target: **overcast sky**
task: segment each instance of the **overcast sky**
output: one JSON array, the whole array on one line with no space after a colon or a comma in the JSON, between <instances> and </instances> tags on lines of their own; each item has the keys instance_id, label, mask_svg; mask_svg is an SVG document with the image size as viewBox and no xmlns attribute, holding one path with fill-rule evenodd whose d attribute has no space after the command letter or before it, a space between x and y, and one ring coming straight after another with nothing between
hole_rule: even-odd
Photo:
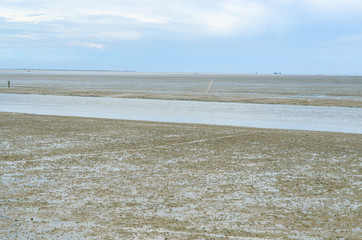
<instances>
[{"instance_id":1,"label":"overcast sky","mask_svg":"<svg viewBox=\"0 0 362 240\"><path fill-rule=\"evenodd\" d=\"M277 72L299 74L362 74L362 0L131 0L0 0L0 68L76 69L123 70L131 70L147 72L198 72L221 73L268 73Z\"/></svg>"}]
</instances>

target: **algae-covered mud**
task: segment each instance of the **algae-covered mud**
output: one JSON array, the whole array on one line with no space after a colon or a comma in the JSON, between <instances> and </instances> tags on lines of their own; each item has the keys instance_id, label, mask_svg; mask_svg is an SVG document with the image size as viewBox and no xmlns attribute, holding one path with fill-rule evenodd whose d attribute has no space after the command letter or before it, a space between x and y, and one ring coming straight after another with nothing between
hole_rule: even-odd
<instances>
[{"instance_id":1,"label":"algae-covered mud","mask_svg":"<svg viewBox=\"0 0 362 240\"><path fill-rule=\"evenodd\" d=\"M202 125L113 120L0 113L0 239L259 239L320 239L333 238L358 239L361 235L361 181L362 139L361 134L354 134L248 128Z\"/></svg>"},{"instance_id":2,"label":"algae-covered mud","mask_svg":"<svg viewBox=\"0 0 362 240\"><path fill-rule=\"evenodd\" d=\"M112 97L158 99L191 100L254 103L329 106L352 107L362 107L362 76L327 76L311 75L307 76L299 75L267 75L255 74L251 75L241 74L205 74L149 73L131 73L96 71L40 71L0 70L0 93L14 93L60 95ZM11 87L7 88L10 80Z\"/></svg>"}]
</instances>

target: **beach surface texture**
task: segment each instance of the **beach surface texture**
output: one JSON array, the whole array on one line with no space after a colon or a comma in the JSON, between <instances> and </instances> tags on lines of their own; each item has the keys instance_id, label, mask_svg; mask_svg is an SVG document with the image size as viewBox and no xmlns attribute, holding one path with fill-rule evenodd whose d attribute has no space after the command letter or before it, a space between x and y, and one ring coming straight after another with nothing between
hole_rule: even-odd
<instances>
[{"instance_id":1,"label":"beach surface texture","mask_svg":"<svg viewBox=\"0 0 362 240\"><path fill-rule=\"evenodd\" d=\"M100 116L63 116L55 109L55 114L47 114L11 111L15 100L0 108L0 239L339 239L359 239L361 235L361 186L362 134L345 131L307 130L264 128L160 121L147 121L104 118ZM274 104L281 106L342 108L351 114L343 124L356 126L353 119L361 115L361 77L347 77L297 76L256 76L252 77L231 75L215 76L211 88L209 75L152 74L95 72L37 72L5 71L0 74L0 98L30 94L29 98L44 95L55 97L77 96L140 99L198 101L205 102ZM149 88L141 93L140 82ZM326 117L326 125L336 119ZM11 82L11 88L7 87L8 78ZM227 81L233 86L228 89ZM30 109L34 107L29 99Z\"/></svg>"}]
</instances>

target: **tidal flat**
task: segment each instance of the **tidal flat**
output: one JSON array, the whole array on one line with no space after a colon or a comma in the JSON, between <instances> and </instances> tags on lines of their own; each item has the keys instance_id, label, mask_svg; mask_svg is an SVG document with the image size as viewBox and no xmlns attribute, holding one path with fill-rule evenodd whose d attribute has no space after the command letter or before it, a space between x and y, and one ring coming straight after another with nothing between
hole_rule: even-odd
<instances>
[{"instance_id":1,"label":"tidal flat","mask_svg":"<svg viewBox=\"0 0 362 240\"><path fill-rule=\"evenodd\" d=\"M273 104L304 105L315 106L362 107L362 76L335 76L313 75L283 75L243 74L213 74L179 73L154 73L91 71L19 70L0 70L0 93L11 93L74 96L109 97L118 98L133 98L179 100L189 100L204 101ZM7 88L9 80L11 87Z\"/></svg>"},{"instance_id":2,"label":"tidal flat","mask_svg":"<svg viewBox=\"0 0 362 240\"><path fill-rule=\"evenodd\" d=\"M361 224L361 182L362 134L266 129L189 124L167 123L37 115L13 113L0 113L0 239L7 239L329 239L358 239L362 235Z\"/></svg>"}]
</instances>

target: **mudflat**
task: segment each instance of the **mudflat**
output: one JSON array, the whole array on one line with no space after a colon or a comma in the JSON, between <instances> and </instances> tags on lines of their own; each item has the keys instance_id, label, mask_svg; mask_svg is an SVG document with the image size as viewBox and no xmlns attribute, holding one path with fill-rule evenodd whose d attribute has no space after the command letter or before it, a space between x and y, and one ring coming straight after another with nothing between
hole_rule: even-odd
<instances>
[{"instance_id":1,"label":"mudflat","mask_svg":"<svg viewBox=\"0 0 362 240\"><path fill-rule=\"evenodd\" d=\"M283 75L239 74L198 74L154 73L130 73L99 71L42 71L0 70L0 93L44 94L57 95L112 97L184 100L256 103L323 106L355 107L362 108L362 76ZM7 88L9 80L11 87Z\"/></svg>"},{"instance_id":2,"label":"mudflat","mask_svg":"<svg viewBox=\"0 0 362 240\"><path fill-rule=\"evenodd\" d=\"M361 224L361 182L362 134L354 134L199 125L48 116L6 113L0 113L0 239L211 239L262 239L287 238L291 239L332 238L358 239L362 235Z\"/></svg>"}]
</instances>

